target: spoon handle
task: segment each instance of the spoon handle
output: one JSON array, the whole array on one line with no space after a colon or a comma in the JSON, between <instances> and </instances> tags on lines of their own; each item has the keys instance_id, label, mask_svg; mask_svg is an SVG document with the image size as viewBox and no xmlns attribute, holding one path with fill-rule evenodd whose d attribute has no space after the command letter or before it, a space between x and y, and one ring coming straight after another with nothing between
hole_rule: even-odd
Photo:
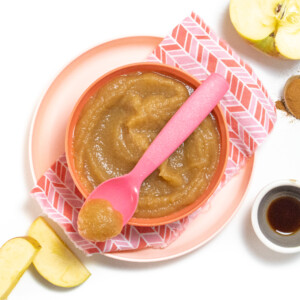
<instances>
[{"instance_id":1,"label":"spoon handle","mask_svg":"<svg viewBox=\"0 0 300 300\"><path fill-rule=\"evenodd\" d=\"M134 168L131 173L140 183L167 159L191 134L207 116L219 102L228 90L229 86L226 80L220 74L212 74L202 83L184 103L163 128L145 152Z\"/></svg>"}]
</instances>

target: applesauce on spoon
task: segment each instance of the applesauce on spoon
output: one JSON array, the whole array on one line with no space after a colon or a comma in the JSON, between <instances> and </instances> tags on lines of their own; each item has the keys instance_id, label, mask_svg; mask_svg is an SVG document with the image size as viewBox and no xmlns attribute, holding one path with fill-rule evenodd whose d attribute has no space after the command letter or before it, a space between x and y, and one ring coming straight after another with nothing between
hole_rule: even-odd
<instances>
[{"instance_id":1,"label":"applesauce on spoon","mask_svg":"<svg viewBox=\"0 0 300 300\"><path fill-rule=\"evenodd\" d=\"M74 160L76 171L86 189L90 192L101 183L111 178L120 176L130 172L155 137L188 97L193 90L178 80L156 73L136 73L120 76L107 83L85 104L75 128L73 140ZM142 183L138 207L135 213L134 217L151 218L165 216L186 206L196 200L205 190L209 184L219 161L220 151L220 139L216 121L211 113L184 143L155 171Z\"/></svg>"},{"instance_id":2,"label":"applesauce on spoon","mask_svg":"<svg viewBox=\"0 0 300 300\"><path fill-rule=\"evenodd\" d=\"M89 205L84 205L80 211L78 218L78 231L80 235L89 240L94 241L104 241L117 235L121 232L123 225L123 219L122 215L118 210L114 210L110 202L104 199L92 199L89 201Z\"/></svg>"}]
</instances>

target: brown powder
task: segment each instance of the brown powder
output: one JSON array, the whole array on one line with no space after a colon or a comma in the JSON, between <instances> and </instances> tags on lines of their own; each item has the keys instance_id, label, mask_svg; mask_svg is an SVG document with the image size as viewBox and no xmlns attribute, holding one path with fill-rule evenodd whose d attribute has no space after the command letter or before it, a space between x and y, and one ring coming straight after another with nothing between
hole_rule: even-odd
<instances>
[{"instance_id":1,"label":"brown powder","mask_svg":"<svg viewBox=\"0 0 300 300\"><path fill-rule=\"evenodd\" d=\"M283 105L286 110L287 111L295 117L295 118L300 119L300 76L292 76L287 82L285 86L284 93L284 103ZM276 108L281 109L280 107L282 107L280 103L277 104L278 100L276 103Z\"/></svg>"},{"instance_id":2,"label":"brown powder","mask_svg":"<svg viewBox=\"0 0 300 300\"><path fill-rule=\"evenodd\" d=\"M275 104L277 109L283 111L287 112L285 106L283 102L283 100L277 100Z\"/></svg>"}]
</instances>

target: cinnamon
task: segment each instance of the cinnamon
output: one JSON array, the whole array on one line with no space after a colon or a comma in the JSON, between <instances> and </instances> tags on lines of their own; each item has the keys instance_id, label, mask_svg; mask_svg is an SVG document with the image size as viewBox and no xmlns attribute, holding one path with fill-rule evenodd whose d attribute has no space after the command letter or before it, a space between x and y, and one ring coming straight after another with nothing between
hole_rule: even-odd
<instances>
[{"instance_id":1,"label":"cinnamon","mask_svg":"<svg viewBox=\"0 0 300 300\"><path fill-rule=\"evenodd\" d=\"M285 100L281 99L283 100L277 100L275 104L277 109L283 111L287 112L285 106L283 102Z\"/></svg>"},{"instance_id":2,"label":"cinnamon","mask_svg":"<svg viewBox=\"0 0 300 300\"><path fill-rule=\"evenodd\" d=\"M300 76L292 76L286 83L284 90L284 98L283 102L286 110L297 119L300 119ZM276 102L276 107L280 109L282 108Z\"/></svg>"}]
</instances>

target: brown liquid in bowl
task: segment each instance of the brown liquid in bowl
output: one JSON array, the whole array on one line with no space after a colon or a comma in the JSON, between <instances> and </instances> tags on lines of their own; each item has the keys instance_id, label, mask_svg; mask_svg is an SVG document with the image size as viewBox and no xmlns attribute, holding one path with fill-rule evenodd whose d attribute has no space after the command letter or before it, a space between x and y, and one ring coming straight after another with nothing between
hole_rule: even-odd
<instances>
[{"instance_id":1,"label":"brown liquid in bowl","mask_svg":"<svg viewBox=\"0 0 300 300\"><path fill-rule=\"evenodd\" d=\"M300 228L300 201L290 196L283 196L272 201L267 211L267 218L270 225L274 231L280 234L285 235L290 235L296 233Z\"/></svg>"},{"instance_id":2,"label":"brown liquid in bowl","mask_svg":"<svg viewBox=\"0 0 300 300\"><path fill-rule=\"evenodd\" d=\"M139 159L162 128L188 97L192 89L179 81L156 73L136 73L117 77L101 88L86 104L75 127L73 143L75 169L81 181L89 192L102 182L110 178L123 175L131 171ZM134 216L140 218L149 218L165 216L177 211L195 201L207 188L219 162L220 152L220 138L216 121L211 113L184 143L155 171L144 181L141 187L138 207Z\"/></svg>"}]
</instances>

